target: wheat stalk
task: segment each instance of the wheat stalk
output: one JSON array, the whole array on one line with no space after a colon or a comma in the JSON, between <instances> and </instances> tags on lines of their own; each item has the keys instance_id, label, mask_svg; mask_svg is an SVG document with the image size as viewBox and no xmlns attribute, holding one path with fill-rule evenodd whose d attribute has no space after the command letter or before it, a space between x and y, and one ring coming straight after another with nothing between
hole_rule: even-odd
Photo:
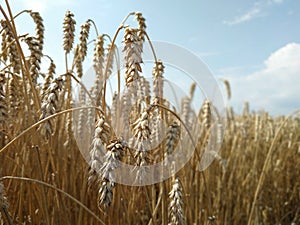
<instances>
[{"instance_id":1,"label":"wheat stalk","mask_svg":"<svg viewBox=\"0 0 300 225\"><path fill-rule=\"evenodd\" d=\"M0 182L0 207L1 213L6 220L9 225L13 225L13 224L10 214L8 210L9 205L4 188L4 186L2 182Z\"/></svg>"},{"instance_id":2,"label":"wheat stalk","mask_svg":"<svg viewBox=\"0 0 300 225\"><path fill-rule=\"evenodd\" d=\"M220 152L213 148L208 153L211 158L216 158L220 163L213 163L204 174L196 170L200 158L199 153L204 149L208 135L200 135L194 155L177 174L181 179L168 179L161 183L138 188L115 184L115 174L120 163L128 163L135 168L137 175L134 185L143 184L151 173L147 169L152 162L159 163L171 154L178 145L177 140L181 138L180 128L184 127L191 137L195 122L195 113L192 107L193 100L196 100L196 85L192 84L189 95L184 99L180 114L175 113L163 92L164 84L164 64L156 58L154 46L149 42L155 62L152 74L152 82L145 78L147 74L142 69L142 53L144 41L150 39L146 31L145 19L140 12L130 13L122 22L111 41L107 34L99 35L94 22L90 19L86 24L94 25L96 36L93 62L96 72L94 87L89 92L74 74L75 69L78 77L82 77L83 65L88 49L89 28L85 24L80 31L78 47L73 46L75 34L75 19L71 12L66 12L63 24L63 50L65 54L66 71L56 73L65 75L65 82L57 82L59 76L55 78L55 65L53 59L42 53L44 38L44 27L42 19L38 13L26 10L14 16L6 0L8 13L5 12L1 3L0 9L5 19L1 21L0 88L0 146L0 174L12 174L0 179L0 224L7 224L97 224L123 224L167 224L169 215L169 224L252 224L299 224L299 181L295 165L299 164L300 135L299 117L281 117L271 116L267 113L249 111L249 105L246 105L244 114L240 115L234 112L233 107L228 107L228 125L223 139L222 117L215 118L216 111L212 102L201 109L198 117L204 131L217 132L212 138L209 147L214 147L214 141L219 144L223 142ZM30 13L35 23L36 32L33 36L18 34L16 20L23 12ZM125 92L121 93L121 75L120 64L116 48L120 39L119 33L125 31L124 43L125 65ZM78 125L81 131L77 134L90 154L90 172L75 143L72 132ZM80 102L92 106L72 107L79 104L78 99L71 95L74 88L71 84L71 78L81 86ZM110 77L116 65L118 70L118 88L112 83L113 99L108 99ZM50 63L48 71L42 74L40 61L42 57L48 57ZM135 16L136 27L127 26L126 21L131 16ZM47 141L43 136L43 130L49 123L53 126L48 132ZM73 50L73 64L69 69L67 59ZM55 193L48 191L44 193L37 184L53 189ZM80 124L73 120L71 111L80 116ZM21 40L27 40L29 51L22 51L27 45L19 45ZM96 115L98 119L95 126L87 133L87 126L94 126ZM94 213L98 206L102 210L97 217ZM90 184L93 179L96 185L87 187L86 179ZM8 197L10 201L9 214L6 202ZM165 133L163 124L170 125ZM39 146L38 154L31 150ZM168 168L174 173L174 163ZM38 110L42 101L42 110ZM83 99L89 95L88 101ZM22 181L19 186L16 181ZM7 190L5 194L3 184Z\"/></svg>"}]
</instances>

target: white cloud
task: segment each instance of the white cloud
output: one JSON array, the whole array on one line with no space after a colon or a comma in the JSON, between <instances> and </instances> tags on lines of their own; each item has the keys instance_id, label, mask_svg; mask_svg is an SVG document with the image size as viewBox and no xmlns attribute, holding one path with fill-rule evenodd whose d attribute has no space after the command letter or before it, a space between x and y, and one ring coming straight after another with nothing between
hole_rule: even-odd
<instances>
[{"instance_id":1,"label":"white cloud","mask_svg":"<svg viewBox=\"0 0 300 225\"><path fill-rule=\"evenodd\" d=\"M227 25L234 25L239 24L244 22L249 21L260 16L261 16L261 9L258 7L254 7L244 14L240 16L236 17L233 20L227 21L222 22Z\"/></svg>"},{"instance_id":2,"label":"white cloud","mask_svg":"<svg viewBox=\"0 0 300 225\"><path fill-rule=\"evenodd\" d=\"M275 115L280 114L286 114L291 112L296 109L300 109L300 44L296 43L290 43L273 53L272 53L264 63L264 68L246 76L234 75L227 74L229 75L225 77L230 81L233 95L232 102L233 105L241 108L244 101L249 101L252 109L257 110L263 109Z\"/></svg>"},{"instance_id":3,"label":"white cloud","mask_svg":"<svg viewBox=\"0 0 300 225\"><path fill-rule=\"evenodd\" d=\"M231 20L227 20L223 21L223 23L230 26L239 24L255 19L267 15L264 13L264 9L271 6L275 4L279 4L283 3L284 0L269 0L265 1L261 1L255 2L253 6L248 11L243 14L238 16Z\"/></svg>"}]
</instances>

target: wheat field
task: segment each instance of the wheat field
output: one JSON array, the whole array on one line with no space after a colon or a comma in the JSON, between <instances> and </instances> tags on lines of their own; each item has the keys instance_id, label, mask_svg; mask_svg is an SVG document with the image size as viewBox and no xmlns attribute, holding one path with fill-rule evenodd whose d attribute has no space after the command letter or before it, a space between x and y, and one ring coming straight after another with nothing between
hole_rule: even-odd
<instances>
[{"instance_id":1,"label":"wheat field","mask_svg":"<svg viewBox=\"0 0 300 225\"><path fill-rule=\"evenodd\" d=\"M212 102L207 99L201 102L202 107L195 113L190 106L194 96L195 85L190 86L190 94L181 100L181 110L175 110L164 97L164 62L160 61L153 50L154 62L151 81L144 78L142 53L144 41L152 42L147 33L146 21L141 12L130 13L112 35L98 33L97 25L91 18L81 24L79 32L75 28L76 16L67 10L61 29L63 36L62 44L58 43L65 52L65 69L57 71L54 59L43 51L44 41L44 23L39 13L28 10L14 13L6 0L6 5L1 5L0 104L0 224L49 224L166 225L239 225L243 224L252 225L300 225L300 119L298 111L290 115L273 117L267 112L250 111L246 102L243 114L238 114L228 105L225 118L218 118ZM147 185L126 185L114 181L114 172L120 165L116 162L122 162L132 166L136 174L132 183L143 184L149 172L143 166L163 161L173 154L176 147L181 144L181 137L195 130L194 124L200 124L199 138L186 144L184 148L195 148L195 152L181 170L173 171L175 162L171 160L165 162L172 175L163 181ZM220 151L210 151L214 161L205 171L199 170L199 162L209 144L210 132L220 120L225 121L223 133L217 140L221 145ZM117 72L116 94L108 96L109 88L108 81L118 61L116 43L118 38L122 38L124 69ZM95 74L93 87L87 88L82 81L85 69L84 65L88 52L92 52ZM14 20L18 17L31 18L35 25L35 33L19 34ZM160 138L160 119L167 124L164 137ZM224 81L224 85L230 98L230 81ZM127 92L120 97L121 82L126 86ZM136 25L127 25L128 17L135 18ZM90 35L92 28L97 37ZM152 151L145 151L150 145ZM45 61L48 69L41 63Z\"/></svg>"}]
</instances>

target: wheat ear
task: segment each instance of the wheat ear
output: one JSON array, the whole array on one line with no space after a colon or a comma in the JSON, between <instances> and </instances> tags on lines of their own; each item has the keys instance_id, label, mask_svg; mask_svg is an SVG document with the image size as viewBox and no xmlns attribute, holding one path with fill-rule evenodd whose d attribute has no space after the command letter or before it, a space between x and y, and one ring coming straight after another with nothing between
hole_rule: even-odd
<instances>
[{"instance_id":1,"label":"wheat ear","mask_svg":"<svg viewBox=\"0 0 300 225\"><path fill-rule=\"evenodd\" d=\"M123 41L124 45L123 52L124 50L125 72L125 81L127 86L129 86L132 82L136 80L140 77L139 73L141 73L142 69L140 63L142 63L142 43L138 36L138 29L135 29L127 27L125 30L124 39Z\"/></svg>"},{"instance_id":2,"label":"wheat ear","mask_svg":"<svg viewBox=\"0 0 300 225\"><path fill-rule=\"evenodd\" d=\"M36 25L36 35L35 37L38 42L39 49L42 53L44 41L44 28L43 21L42 17L41 17L39 12L31 12L30 15L33 19Z\"/></svg>"},{"instance_id":3,"label":"wheat ear","mask_svg":"<svg viewBox=\"0 0 300 225\"><path fill-rule=\"evenodd\" d=\"M183 201L182 186L178 177L174 180L176 181L173 183L172 189L169 193L170 204L169 205L169 221L168 225L184 225L185 223L185 218L183 208Z\"/></svg>"},{"instance_id":4,"label":"wheat ear","mask_svg":"<svg viewBox=\"0 0 300 225\"><path fill-rule=\"evenodd\" d=\"M74 18L74 14L69 11L67 11L64 18L63 25L63 47L66 53L68 53L72 50L75 36L75 28L76 22Z\"/></svg>"}]
</instances>

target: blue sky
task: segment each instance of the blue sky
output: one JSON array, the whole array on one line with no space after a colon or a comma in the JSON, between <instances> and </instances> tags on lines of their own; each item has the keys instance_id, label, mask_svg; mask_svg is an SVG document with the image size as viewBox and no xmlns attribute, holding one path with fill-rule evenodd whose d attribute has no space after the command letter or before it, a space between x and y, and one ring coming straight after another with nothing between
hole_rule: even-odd
<instances>
[{"instance_id":1,"label":"blue sky","mask_svg":"<svg viewBox=\"0 0 300 225\"><path fill-rule=\"evenodd\" d=\"M177 44L190 50L199 56L209 67L216 77L229 79L232 87L232 98L229 104L233 105L237 111L241 111L243 103L247 99L250 103L250 108L257 110L264 109L275 114L287 114L300 107L300 31L299 27L300 21L300 0L263 0L259 1L223 0L191 0L187 1L179 0L154 0L150 1L124 0L34 0L13 0L11 5L15 13L23 9L32 9L40 11L44 19L46 30L46 43L45 52L53 57L59 62L63 61L63 55L60 49L62 44L62 22L66 9L72 11L75 15L78 32L80 24L91 18L96 22L100 33L107 33L112 35L122 20L131 11L141 11L146 19L148 32L152 40L166 41ZM26 15L16 21L21 24L20 30L34 26L30 20L26 20Z\"/></svg>"}]
</instances>

